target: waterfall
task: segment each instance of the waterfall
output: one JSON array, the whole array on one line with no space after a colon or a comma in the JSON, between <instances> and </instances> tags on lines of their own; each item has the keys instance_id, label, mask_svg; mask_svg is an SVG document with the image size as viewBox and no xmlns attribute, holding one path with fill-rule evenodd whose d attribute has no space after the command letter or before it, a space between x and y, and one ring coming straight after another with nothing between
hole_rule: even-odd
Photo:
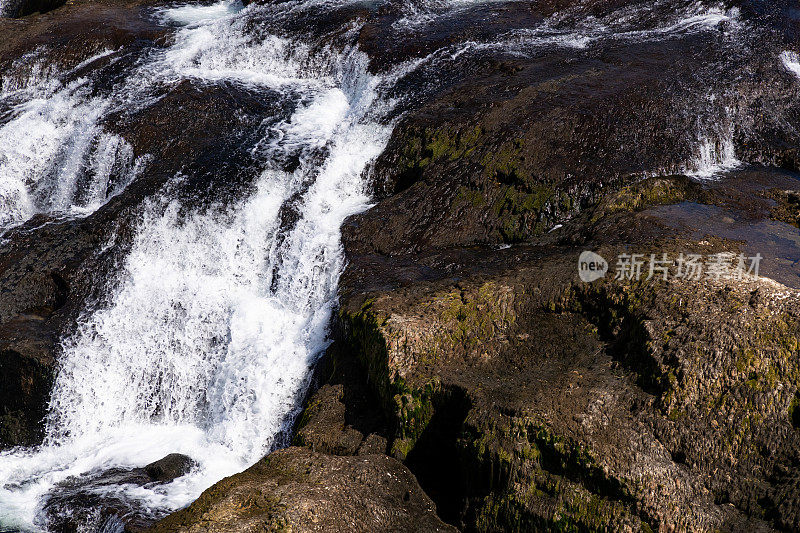
<instances>
[{"instance_id":1,"label":"waterfall","mask_svg":"<svg viewBox=\"0 0 800 533\"><path fill-rule=\"evenodd\" d=\"M0 146L5 147L0 154L0 227L23 222L38 212L61 213L90 213L134 179L141 169L144 159L134 160L131 147L119 137L104 132L98 123L108 108L107 102L88 96L90 88L85 80L80 80L54 91L46 91L16 108L14 117L0 128Z\"/></svg>"},{"instance_id":2,"label":"waterfall","mask_svg":"<svg viewBox=\"0 0 800 533\"><path fill-rule=\"evenodd\" d=\"M244 8L238 1L223 0L211 5L187 5L157 10L154 17L175 30L165 48L145 50L110 91L97 91L91 78L79 72L94 62L119 60L120 50L105 50L66 73L37 62L36 56L19 66L24 75L0 79L0 187L0 229L22 223L39 213L69 217L88 216L148 170L148 155L135 156L131 144L105 127L113 112L144 110L156 100L154 88L174 86L187 79L200 85L229 84L278 96L288 109L286 118L264 117L263 136L251 152L258 165L257 179L239 196L192 206L173 192L192 177L179 171L162 191L147 198L141 206L131 244L102 302L92 302L62 340L43 447L0 451L0 528L36 530L42 526L41 507L49 492L68 479L115 468L139 467L175 452L188 455L198 463L189 474L160 486L114 486L107 489L160 514L188 504L213 483L248 467L269 451L284 443L316 359L327 346L329 324L343 262L339 230L345 218L370 206L363 173L387 144L402 96L391 90L410 71L430 75L416 88L420 94L444 86L433 67L457 63L458 56L499 50L511 56L532 56L548 46L581 51L607 39L637 43L735 25L737 10L691 2L666 22L644 9L619 11L603 19L557 15L534 28L518 28L482 42L455 42L380 74L369 74L366 57L356 48L317 44L250 26L259 14L275 23L319 2L293 0ZM395 25L416 31L445 10L461 10L476 2L434 0L408 9ZM725 130L722 140L688 139L700 148L690 170L705 171L735 159Z\"/></svg>"},{"instance_id":3,"label":"waterfall","mask_svg":"<svg viewBox=\"0 0 800 533\"><path fill-rule=\"evenodd\" d=\"M366 58L354 48L335 53L310 67L304 44L276 37L255 41L245 37L237 5L226 2L204 7L188 6L165 10L160 15L181 25L170 48L140 69L154 79L228 80L281 91L298 102L290 118L270 127L260 148L265 166L252 191L239 205L215 205L184 214L180 201L165 194L148 200L108 302L82 315L74 332L63 340L58 374L53 391L45 445L35 452L15 450L0 454L0 478L8 481L0 491L0 524L35 529L41 498L59 482L77 475L109 468L140 466L175 451L189 455L200 465L189 474L169 484L153 488L124 486L113 489L154 509L173 509L187 504L217 480L244 469L282 441L297 410L314 361L327 345L327 331L343 261L339 233L343 219L369 206L362 173L387 143L391 128L381 122L380 78L366 74ZM80 99L61 104L58 91L45 103L65 115L50 132L66 131L51 142L70 157L82 159L89 153L99 176L130 155L123 140L98 135L103 141L92 147L70 144L69 139L88 139L104 108L98 105L87 115ZM297 157L301 165L291 173L275 168L268 161L289 155ZM300 217L287 228L281 221L281 207L292 201ZM19 201L15 221L36 208ZM55 195L63 208L70 194ZM37 164L51 164L52 157L41 156ZM24 198L27 188L17 187L18 198ZM40 168L26 173L46 174ZM16 120L28 120L23 112Z\"/></svg>"},{"instance_id":4,"label":"waterfall","mask_svg":"<svg viewBox=\"0 0 800 533\"><path fill-rule=\"evenodd\" d=\"M0 97L10 108L7 114L11 117L0 125L0 229L24 222L37 213L71 216L84 216L92 213L109 199L119 193L145 169L147 157L134 158L132 147L122 138L105 130L102 122L109 112L119 106L130 90L106 96L95 94L92 79L74 75L79 70L112 54L110 49L92 57L66 72L44 65L34 52L18 60L12 69L0 79Z\"/></svg>"}]
</instances>

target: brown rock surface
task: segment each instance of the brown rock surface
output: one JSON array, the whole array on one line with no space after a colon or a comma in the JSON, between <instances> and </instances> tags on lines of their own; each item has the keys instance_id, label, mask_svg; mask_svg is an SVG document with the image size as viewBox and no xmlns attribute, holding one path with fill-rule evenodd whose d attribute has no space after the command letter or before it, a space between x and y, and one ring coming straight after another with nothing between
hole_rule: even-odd
<instances>
[{"instance_id":1,"label":"brown rock surface","mask_svg":"<svg viewBox=\"0 0 800 533\"><path fill-rule=\"evenodd\" d=\"M149 532L194 532L317 531L454 531L452 527L445 524L436 517L434 505L418 485L413 475L399 462L386 456L374 455L351 457L331 456L293 447L272 453L244 472L227 478L207 490L190 506L169 516L151 528Z\"/></svg>"},{"instance_id":2,"label":"brown rock surface","mask_svg":"<svg viewBox=\"0 0 800 533\"><path fill-rule=\"evenodd\" d=\"M800 319L797 290L773 281L599 281L589 286L577 280L577 259L581 249L592 249L609 259L623 252L713 253L764 250L779 228L800 237L792 225L772 226L769 204L742 200L756 192L791 187L796 178L764 170L742 173L705 187L682 178L654 179L620 191L540 243L503 249L457 249L390 258L356 257L344 280L341 318L345 342L356 350L394 426L392 453L405 461L437 504L441 517L468 530L750 530L793 529L800 526L795 485L800 437L795 427ZM767 274L799 287L797 273L770 253ZM450 480L460 478L463 493L453 493ZM798 257L797 246L781 248L783 254Z\"/></svg>"}]
</instances>

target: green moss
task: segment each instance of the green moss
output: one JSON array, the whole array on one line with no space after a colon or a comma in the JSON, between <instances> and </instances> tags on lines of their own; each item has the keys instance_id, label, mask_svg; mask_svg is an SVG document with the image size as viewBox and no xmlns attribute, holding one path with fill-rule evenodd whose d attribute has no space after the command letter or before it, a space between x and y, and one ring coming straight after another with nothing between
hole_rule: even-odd
<instances>
[{"instance_id":1,"label":"green moss","mask_svg":"<svg viewBox=\"0 0 800 533\"><path fill-rule=\"evenodd\" d=\"M400 162L400 171L404 172L410 169L423 169L435 161L452 161L468 156L480 146L480 140L483 134L482 127L476 126L474 128L464 131L453 131L446 128L426 128L421 130L413 129L407 133L404 147L401 149Z\"/></svg>"},{"instance_id":2,"label":"green moss","mask_svg":"<svg viewBox=\"0 0 800 533\"><path fill-rule=\"evenodd\" d=\"M623 211L629 212L642 210L652 206L673 204L699 197L699 193L694 185L688 179L681 177L674 177L670 178L653 178L622 188L602 203L593 217L594 222L606 214L610 214Z\"/></svg>"},{"instance_id":3,"label":"green moss","mask_svg":"<svg viewBox=\"0 0 800 533\"><path fill-rule=\"evenodd\" d=\"M515 315L508 301L508 293L494 283L490 282L481 286L475 294L463 294L457 291L451 292L441 296L440 300L444 302L444 308L439 318L445 327L437 343L438 351L450 350L454 344L460 346L464 349L470 350L492 338L500 330L505 330L512 326L515 321Z\"/></svg>"},{"instance_id":4,"label":"green moss","mask_svg":"<svg viewBox=\"0 0 800 533\"><path fill-rule=\"evenodd\" d=\"M525 483L516 483L508 490L486 497L477 515L476 526L477 531L507 531L516 532L539 531L572 532L629 530L651 532L652 528L629 510L624 504L587 491L578 485L563 479L556 478L544 472L537 472Z\"/></svg>"},{"instance_id":5,"label":"green moss","mask_svg":"<svg viewBox=\"0 0 800 533\"><path fill-rule=\"evenodd\" d=\"M668 419L672 421L678 421L685 418L687 416L686 415L685 411L678 409L673 409L669 411Z\"/></svg>"},{"instance_id":6,"label":"green moss","mask_svg":"<svg viewBox=\"0 0 800 533\"><path fill-rule=\"evenodd\" d=\"M512 142L503 144L499 150L493 151L485 154L481 162L486 177L505 183L511 184L518 183L525 183L530 180L527 174L522 168L524 142L520 139L517 139Z\"/></svg>"},{"instance_id":7,"label":"green moss","mask_svg":"<svg viewBox=\"0 0 800 533\"><path fill-rule=\"evenodd\" d=\"M616 530L627 524L635 524L634 529L649 530L640 519L631 513L629 505L634 499L619 482L607 476L587 448L575 440L556 434L545 424L533 418L498 419L494 425L474 428L461 438L472 469L491 473L494 489L477 511L475 527L479 531L587 531Z\"/></svg>"},{"instance_id":8,"label":"green moss","mask_svg":"<svg viewBox=\"0 0 800 533\"><path fill-rule=\"evenodd\" d=\"M531 235L541 234L546 230L549 223L549 219L546 213L549 207L558 203L559 194L547 185L537 185L522 189L509 185L504 187L498 199L493 205L493 211L499 222L499 230L504 241L510 243L523 241Z\"/></svg>"},{"instance_id":9,"label":"green moss","mask_svg":"<svg viewBox=\"0 0 800 533\"><path fill-rule=\"evenodd\" d=\"M481 191L475 190L464 186L460 186L456 198L457 201L461 201L473 207L479 208L486 205L487 201L484 195Z\"/></svg>"},{"instance_id":10,"label":"green moss","mask_svg":"<svg viewBox=\"0 0 800 533\"><path fill-rule=\"evenodd\" d=\"M188 507L171 514L148 530L154 533L166 533L179 530L187 530L198 525L215 521L222 515L227 519L235 519L245 521L257 516L264 532L282 532L291 530L286 514L287 507L280 499L269 492L249 489L239 489L235 503L229 501L232 491L240 485L252 482L253 475L249 470L224 479L205 491ZM279 469L283 467L282 462L263 459L251 469L266 470ZM292 472L282 472L275 478L278 483L295 481L292 476L297 475L296 469L288 469Z\"/></svg>"},{"instance_id":11,"label":"green moss","mask_svg":"<svg viewBox=\"0 0 800 533\"><path fill-rule=\"evenodd\" d=\"M311 420L318 410L321 404L321 400L313 400L306 406L300 416L296 425L296 429L300 429L308 425ZM299 445L303 445L301 434L296 432L295 435L295 444Z\"/></svg>"}]
</instances>

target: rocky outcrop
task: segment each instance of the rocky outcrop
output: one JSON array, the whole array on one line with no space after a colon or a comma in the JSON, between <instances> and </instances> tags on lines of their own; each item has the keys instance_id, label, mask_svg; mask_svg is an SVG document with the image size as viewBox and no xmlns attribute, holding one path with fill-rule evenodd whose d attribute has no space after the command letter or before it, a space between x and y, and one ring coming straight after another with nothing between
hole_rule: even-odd
<instances>
[{"instance_id":1,"label":"rocky outcrop","mask_svg":"<svg viewBox=\"0 0 800 533\"><path fill-rule=\"evenodd\" d=\"M39 315L24 317L19 317L6 323L0 354L0 372L2 383L0 393L0 443L12 443L20 445L32 445L40 442L43 436L42 421L52 385L52 369L54 365L52 350L55 340L44 325L45 319Z\"/></svg>"},{"instance_id":2,"label":"rocky outcrop","mask_svg":"<svg viewBox=\"0 0 800 533\"><path fill-rule=\"evenodd\" d=\"M148 530L153 533L180 531L192 532L211 531L456 531L437 517L435 505L420 487L414 475L399 461L386 455L388 428L383 412L376 408L378 399L367 383L367 376L356 360L334 344L316 370L321 384L309 400L295 432L295 446L272 453L247 470L223 480L206 491L190 506L167 517Z\"/></svg>"},{"instance_id":3,"label":"rocky outcrop","mask_svg":"<svg viewBox=\"0 0 800 533\"><path fill-rule=\"evenodd\" d=\"M63 223L44 227L33 233L21 228L10 232L0 254L0 283L4 289L0 293L0 368L0 388L2 397L0 423L0 445L33 445L41 442L45 417L54 375L59 336L66 322L76 316L82 303L94 293L93 275L111 258L111 254L96 254L110 227L104 230L101 225ZM91 266L86 264L87 258L98 262Z\"/></svg>"},{"instance_id":4,"label":"rocky outcrop","mask_svg":"<svg viewBox=\"0 0 800 533\"><path fill-rule=\"evenodd\" d=\"M314 451L337 455L387 454L388 428L387 421L382 411L374 408L380 400L368 384L368 376L361 365L340 342L329 349L314 372L320 384L306 402L303 414L297 422L294 434L294 445L308 447Z\"/></svg>"},{"instance_id":5,"label":"rocky outcrop","mask_svg":"<svg viewBox=\"0 0 800 533\"><path fill-rule=\"evenodd\" d=\"M391 426L390 451L416 473L443 518L468 530L762 530L798 528L796 490L798 435L795 426L797 340L800 329L796 290L772 281L603 280L590 285L577 280L577 259L582 249L593 249L608 259L620 253L750 253L767 243L760 232L735 231L736 243L702 209L713 209L723 227L745 218L749 227L772 226L770 202L744 199L795 185L794 178L763 169L730 177L724 182L704 186L683 178L657 178L623 189L538 243L504 249L455 249L390 258L356 255L345 278L340 322L342 341L366 370ZM771 274L799 286L796 273L773 263ZM453 492L452 478L464 490Z\"/></svg>"},{"instance_id":6,"label":"rocky outcrop","mask_svg":"<svg viewBox=\"0 0 800 533\"><path fill-rule=\"evenodd\" d=\"M647 40L599 42L591 55L555 47L513 57L469 54L450 72L445 66L434 91L421 90L422 106L404 115L372 175L379 204L347 222L342 235L349 262L342 281L338 328L339 357L359 362L387 420L388 450L413 471L445 520L469 531L796 530L797 433L795 428L798 316L796 177L761 167L729 174L714 184L668 174L690 171L702 162L695 151L704 141L713 161L720 162L727 142L741 160L797 169L794 104L797 82L775 63L784 41L769 31L744 34L723 27L719 33L692 34L669 42L674 51L687 47L700 53L656 54ZM582 250L594 250L612 261L619 253L765 254L761 280L604 280L588 286L577 279L577 259ZM339 435L324 430L343 425L339 404L318 415L328 390L311 398L308 420L320 446L336 444ZM455 15L425 35L442 43L471 24ZM743 2L741 17L771 17L775 14ZM763 71L771 80L756 88L742 71ZM724 73L711 65L719 53L738 66ZM524 12L518 4L504 7L505 23ZM622 5L587 6L600 18ZM754 54L733 42L738 38L755 39ZM380 24L361 36L367 45L381 29ZM586 7L562 5L566 18ZM395 50L398 55L419 53L408 48ZM428 46L424 37L411 47Z\"/></svg>"},{"instance_id":7,"label":"rocky outcrop","mask_svg":"<svg viewBox=\"0 0 800 533\"><path fill-rule=\"evenodd\" d=\"M275 453L311 454L315 466L392 455L414 474L444 520L467 531L532 531L772 530L797 528L796 489L798 436L795 429L798 315L795 266L776 258L763 273L778 281L603 281L587 286L576 277L577 255L589 248L610 259L621 253L753 253L771 246L770 235L797 230L778 221L793 221L795 177L761 167L730 175L724 183L707 184L671 173L695 170L702 142L718 160L729 141L741 159L796 169L793 104L796 81L774 64L783 45L772 33L747 34L753 48L736 46L741 34L720 31L688 34L664 44L610 39L587 53L555 47L515 56L486 50L440 68L432 81L429 70L412 71L403 83L419 89L413 107L403 116L371 175L378 205L344 224L343 241L349 261L342 280L336 342L298 425L294 443L312 450ZM346 11L341 17L370 18L358 38L377 73L443 45L479 35L480 7L419 30L419 39L391 40L398 14L386 6L376 11ZM201 528L202 521L251 527L244 514L227 514L248 499L249 487L274 476L261 468L256 476L225 480L186 511L168 518L169 527ZM557 7L569 16L604 16L631 3L566 3ZM544 15L510 2L493 24L520 25ZM265 502L255 516L270 526L287 511ZM293 529L312 529L302 514L284 518ZM722 73L708 58L725 55L731 70ZM307 492L298 509L331 495ZM739 73L757 70L770 80L762 83ZM643 26L657 29L659 10Z\"/></svg>"},{"instance_id":8,"label":"rocky outcrop","mask_svg":"<svg viewBox=\"0 0 800 533\"><path fill-rule=\"evenodd\" d=\"M272 453L244 472L225 479L207 490L190 506L169 516L151 528L150 532L216 532L285 531L455 531L436 517L434 506L405 467L394 459L380 455L344 457L321 454L307 449L294 447Z\"/></svg>"}]
</instances>

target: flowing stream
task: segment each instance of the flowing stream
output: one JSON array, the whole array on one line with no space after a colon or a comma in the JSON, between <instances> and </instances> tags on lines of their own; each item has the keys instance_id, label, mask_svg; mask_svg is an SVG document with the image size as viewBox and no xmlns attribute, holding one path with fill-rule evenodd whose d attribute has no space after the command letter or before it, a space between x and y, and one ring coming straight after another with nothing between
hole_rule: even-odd
<instances>
[{"instance_id":1,"label":"flowing stream","mask_svg":"<svg viewBox=\"0 0 800 533\"><path fill-rule=\"evenodd\" d=\"M285 437L309 378L309 369L327 344L327 330L342 262L338 230L344 218L369 206L362 175L367 164L381 152L391 128L380 122L382 101L376 97L381 79L366 74L364 56L354 49L335 53L310 66L305 45L274 37L255 43L244 38L238 5L224 2L205 7L187 6L164 10L159 16L182 25L171 47L140 67L134 77L147 75L149 82L184 77L207 81L234 80L247 85L277 90L296 107L289 118L271 126L259 150L265 167L241 205L222 205L182 215L180 202L166 196L149 200L109 304L83 316L73 334L64 339L60 367L53 392L45 446L33 451L17 450L0 454L0 522L4 527L36 528L41 501L55 485L73 476L115 467L137 467L177 451L193 458L199 465L189 474L167 485L150 488L127 485L112 489L155 510L185 506L211 484L252 464ZM58 87L33 100L0 130L0 140L24 130L19 151L36 154L26 159L4 152L4 223L22 221L38 209L56 211L92 207L91 202L76 206L69 192L88 162L98 182L107 177L108 153L116 154L113 162L127 161L124 142L95 130L105 106L75 94L87 83L79 80L74 87ZM49 206L31 200L40 185L19 177L19 173L65 187ZM287 229L281 225L281 207L292 198L301 216ZM270 160L291 155L300 162L292 173L272 167ZM142 86L132 83L123 87L127 100L143 93Z\"/></svg>"}]
</instances>

